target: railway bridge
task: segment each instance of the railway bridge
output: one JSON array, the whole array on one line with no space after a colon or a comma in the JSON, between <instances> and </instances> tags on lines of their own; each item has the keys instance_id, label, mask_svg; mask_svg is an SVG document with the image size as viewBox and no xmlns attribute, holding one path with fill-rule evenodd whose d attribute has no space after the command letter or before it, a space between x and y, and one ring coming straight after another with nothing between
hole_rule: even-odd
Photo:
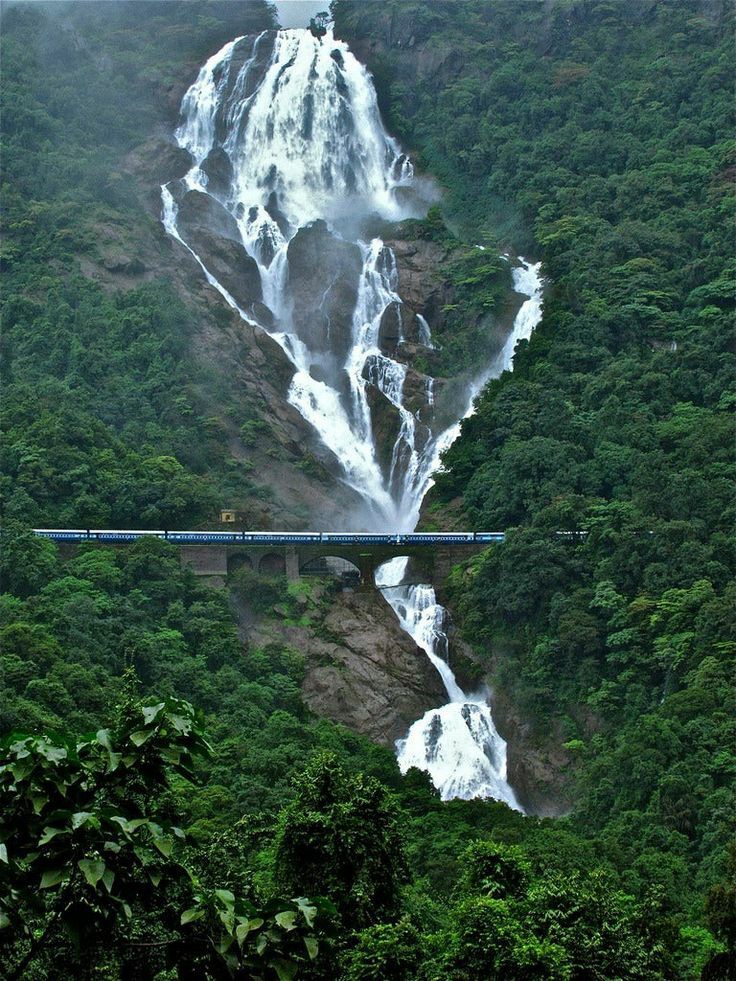
<instances>
[{"instance_id":1,"label":"railway bridge","mask_svg":"<svg viewBox=\"0 0 736 981\"><path fill-rule=\"evenodd\" d=\"M190 567L196 575L216 581L222 580L239 568L246 567L263 574L285 574L292 582L306 575L346 575L367 587L373 586L376 567L394 557L409 556L413 561L414 567L424 578L439 579L470 550L505 541L504 532L411 533L253 532L162 531L107 529L33 529L38 536L52 539L69 548L84 542L121 546L146 538L165 539L180 548L182 565Z\"/></svg>"}]
</instances>

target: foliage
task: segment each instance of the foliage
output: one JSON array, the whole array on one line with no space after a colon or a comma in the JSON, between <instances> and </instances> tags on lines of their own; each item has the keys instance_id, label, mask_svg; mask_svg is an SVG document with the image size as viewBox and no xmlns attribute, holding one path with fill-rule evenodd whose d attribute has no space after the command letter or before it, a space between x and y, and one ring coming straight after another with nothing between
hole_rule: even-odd
<instances>
[{"instance_id":1,"label":"foliage","mask_svg":"<svg viewBox=\"0 0 736 981\"><path fill-rule=\"evenodd\" d=\"M264 910L226 889L202 889L187 868L180 844L185 834L168 820L165 791L174 775L192 780L194 758L210 752L202 730L202 717L185 701L171 698L153 704L125 701L116 724L78 740L47 733L32 736L15 733L4 739L0 761L0 853L1 893L0 927L11 932L12 953L19 955L10 977L20 977L55 944L73 947L81 963L94 963L102 936L108 936L107 956L115 952L125 971L125 938L136 948L130 934L140 917L158 910L170 950L167 960L190 959L187 943L190 924L200 923L213 950L210 955L217 973L217 955L235 972L243 965L258 973L270 967L281 979L294 977L299 963L316 958L319 943L313 931L317 908L302 898L287 902L275 898ZM187 905L175 919L167 899L172 895Z\"/></svg>"},{"instance_id":2,"label":"foliage","mask_svg":"<svg viewBox=\"0 0 736 981\"><path fill-rule=\"evenodd\" d=\"M669 906L702 923L704 895L724 877L726 844L733 833L734 794L733 495L734 464L732 423L734 275L728 217L733 215L733 103L727 80L734 53L733 14L725 5L657 4L474 2L424 5L402 1L370 5L341 0L333 6L337 32L349 40L377 39L369 58L390 123L420 161L445 184L444 218L476 242L481 234L541 258L547 282L542 323L516 353L513 370L487 386L444 461L430 497L430 518L440 528L448 506L461 526L511 530L506 543L457 568L448 582L452 608L483 664L537 728L539 742L559 740L575 751L578 802L573 824L580 835L596 835L632 894L660 888ZM586 537L556 535L558 531L585 531Z\"/></svg>"},{"instance_id":3,"label":"foliage","mask_svg":"<svg viewBox=\"0 0 736 981\"><path fill-rule=\"evenodd\" d=\"M395 924L381 924L367 928L360 932L356 945L347 953L343 977L345 981L400 981L417 975L422 959L420 936L416 928L410 921L402 920Z\"/></svg>"},{"instance_id":4,"label":"foliage","mask_svg":"<svg viewBox=\"0 0 736 981\"><path fill-rule=\"evenodd\" d=\"M278 881L287 892L298 886L314 895L327 895L335 903L344 923L353 928L366 926L391 916L398 908L400 883L406 874L403 837L400 828L400 815L395 801L377 780L347 774L332 753L316 757L297 781L295 798L282 811L275 840L275 861L278 868Z\"/></svg>"}]
</instances>

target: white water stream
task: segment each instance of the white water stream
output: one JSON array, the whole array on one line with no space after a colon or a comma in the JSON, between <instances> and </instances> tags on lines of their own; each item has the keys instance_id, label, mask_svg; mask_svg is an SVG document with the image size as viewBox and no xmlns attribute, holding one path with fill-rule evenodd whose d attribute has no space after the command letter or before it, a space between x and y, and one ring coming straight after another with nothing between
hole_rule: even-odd
<instances>
[{"instance_id":1,"label":"white water stream","mask_svg":"<svg viewBox=\"0 0 736 981\"><path fill-rule=\"evenodd\" d=\"M180 145L191 153L193 164L183 180L162 186L164 227L196 257L207 279L244 318L271 333L295 367L287 397L338 460L343 478L367 502L359 530L410 531L416 526L421 505L444 451L460 433L460 421L436 432L403 404L407 366L387 355L378 344L382 318L391 305L402 315L395 258L379 237L361 237L361 225L370 215L393 221L418 213L407 202L416 183L410 161L383 128L370 76L345 45L329 34L320 42L306 30L286 30L233 40L208 59L182 101L182 122L175 135ZM399 586L408 560L397 559L381 567L381 584L403 627L415 638L442 676L450 702L416 722L397 748L401 769L417 765L428 771L444 798L486 796L519 807L506 778L506 745L494 728L485 695L466 696L458 686L447 662L442 610L430 586ZM358 246L361 266L347 349L342 355L331 342L329 318L325 338L301 330L295 312L303 299L291 292L288 248L300 229L322 218L335 238ZM179 201L190 190L207 196L234 220L243 250L257 263L266 318L241 306L179 230ZM472 413L474 399L488 379L511 367L516 341L528 337L542 314L539 266L523 261L513 272L515 288L527 296L503 350L469 387L464 415ZM398 431L389 466L378 461L369 389L379 392L398 416ZM419 343L432 347L429 324L419 317ZM435 398L433 378L426 379L425 398L430 417ZM227 165L215 182L211 163L216 157ZM324 370L325 359L338 362L332 374ZM325 298L333 284L325 283Z\"/></svg>"},{"instance_id":2,"label":"white water stream","mask_svg":"<svg viewBox=\"0 0 736 981\"><path fill-rule=\"evenodd\" d=\"M377 569L376 583L396 613L402 626L426 654L441 676L449 701L444 706L430 710L412 725L406 737L397 742L397 757L402 774L413 766L427 771L443 799L487 797L503 801L515 810L522 810L507 779L507 746L494 726L487 692L466 695L459 686L447 660L448 646L445 630L446 610L437 603L434 588L425 584L403 585L409 559L398 556ZM495 361L473 387L465 417L472 414L475 397L488 380L513 367L514 350L518 341L529 339L542 314L542 282L538 265L522 261L523 265L513 270L514 288L527 297L517 313L512 331ZM446 448L459 436L461 421L442 437Z\"/></svg>"}]
</instances>

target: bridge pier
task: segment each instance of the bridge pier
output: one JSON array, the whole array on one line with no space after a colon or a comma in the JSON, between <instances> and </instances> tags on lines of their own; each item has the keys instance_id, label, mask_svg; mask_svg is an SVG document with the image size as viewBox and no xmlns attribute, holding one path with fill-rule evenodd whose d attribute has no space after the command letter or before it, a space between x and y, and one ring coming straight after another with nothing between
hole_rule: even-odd
<instances>
[{"instance_id":1,"label":"bridge pier","mask_svg":"<svg viewBox=\"0 0 736 981\"><path fill-rule=\"evenodd\" d=\"M297 582L300 578L300 560L298 550L291 548L286 550L285 563L285 568L287 581L292 582Z\"/></svg>"},{"instance_id":2,"label":"bridge pier","mask_svg":"<svg viewBox=\"0 0 736 981\"><path fill-rule=\"evenodd\" d=\"M223 583L228 574L227 560L228 554L226 546L207 545L201 546L197 545L191 546L181 546L180 558L181 566L191 568L196 576L221 578Z\"/></svg>"},{"instance_id":3,"label":"bridge pier","mask_svg":"<svg viewBox=\"0 0 736 981\"><path fill-rule=\"evenodd\" d=\"M358 567L360 572L361 582L361 589L368 590L375 588L375 569L376 565L374 553L369 552L360 552L358 558Z\"/></svg>"},{"instance_id":4,"label":"bridge pier","mask_svg":"<svg viewBox=\"0 0 736 981\"><path fill-rule=\"evenodd\" d=\"M454 565L463 560L466 556L447 549L438 549L434 555L434 580L436 587L441 588L444 582Z\"/></svg>"}]
</instances>

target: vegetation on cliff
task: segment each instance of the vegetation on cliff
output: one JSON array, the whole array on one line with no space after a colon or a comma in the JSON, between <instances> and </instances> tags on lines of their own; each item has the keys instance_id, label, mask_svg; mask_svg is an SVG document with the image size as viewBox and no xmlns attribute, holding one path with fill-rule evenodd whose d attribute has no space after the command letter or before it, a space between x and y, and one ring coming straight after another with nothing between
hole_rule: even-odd
<instances>
[{"instance_id":1,"label":"vegetation on cliff","mask_svg":"<svg viewBox=\"0 0 736 981\"><path fill-rule=\"evenodd\" d=\"M143 541L123 550L82 546L71 558L23 531L22 524L196 524L224 498L248 489L248 465L231 458L221 426L209 414L211 379L194 385L189 346L193 310L164 274L123 293L89 280L82 267L88 257L137 277L134 225L152 221L118 164L146 133L173 122L183 81L219 43L274 23L268 6L254 3L105 4L12 5L3 13L4 117L3 583L0 605L0 732L14 732L1 749L0 958L8 974L31 979L248 977L377 979L512 978L718 978L733 975L734 895L725 848L733 817L732 563L729 428L733 295L728 281L732 28L718 2L691 3L337 2L337 29L370 61L390 126L446 187L445 221L470 243L499 243L542 258L549 281L543 324L516 356L515 372L488 386L437 482L430 518L440 523L449 505L469 523L516 528L505 545L456 570L447 586L468 640L541 730L554 720L577 770L578 806L570 818L552 822L523 817L492 801L440 802L422 773L399 775L393 753L308 712L302 701L303 656L281 645L243 648L230 596L198 584L166 542ZM451 270L458 301L446 314L443 358L451 369L467 366L473 353L454 329L496 302L505 276L493 256L477 250ZM292 608L286 583L275 578L248 583L248 599L260 612ZM119 226L125 249L100 256L102 233ZM261 419L238 418L246 447L259 438ZM422 234L450 237L434 212ZM125 688L125 670L136 674L143 701ZM588 531L584 541L559 539L560 529Z\"/></svg>"},{"instance_id":2,"label":"vegetation on cliff","mask_svg":"<svg viewBox=\"0 0 736 981\"><path fill-rule=\"evenodd\" d=\"M455 571L448 585L452 606L480 657L543 735L550 719L562 727L571 756L578 760L578 802L573 822L582 834L596 834L634 893L660 887L672 908L700 919L704 894L726 874L726 844L733 831L734 798L733 491L733 237L734 116L729 83L734 52L732 13L722 3L462 3L408 3L360 4L336 3L337 30L364 53L375 74L390 125L446 187L446 220L534 251L549 279L542 324L517 354L513 372L488 385L449 452L430 499L428 519L441 524L447 505L464 525L512 530L504 549L490 550ZM555 533L586 530L584 541Z\"/></svg>"}]
</instances>

